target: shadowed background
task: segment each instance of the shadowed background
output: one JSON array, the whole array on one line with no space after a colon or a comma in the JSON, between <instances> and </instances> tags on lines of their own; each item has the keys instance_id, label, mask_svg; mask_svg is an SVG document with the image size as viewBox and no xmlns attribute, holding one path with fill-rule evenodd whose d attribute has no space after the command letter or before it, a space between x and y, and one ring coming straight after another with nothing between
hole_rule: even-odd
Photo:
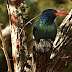
<instances>
[{"instance_id":1,"label":"shadowed background","mask_svg":"<svg viewBox=\"0 0 72 72\"><path fill-rule=\"evenodd\" d=\"M26 21L27 22L34 17L41 13L43 10L53 8L51 9L56 9L58 11L62 11L68 13L69 13L70 9L71 11L72 5L72 0L26 0L26 4L28 5L29 9L28 15ZM4 28L7 27L9 24L9 19L6 6L6 0L0 0L0 23L2 23L3 24L2 29L6 29ZM38 19L37 17L36 19L32 21L32 25L30 24L29 23L26 27L27 36L28 48L30 52L32 51L32 47L34 43L34 40L32 38L33 32L32 34L34 24ZM2 47L2 43L0 39L0 72L7 72L7 68L6 64L7 66L6 62L5 57L1 48ZM6 32L4 36L4 37L6 40L5 39L6 46L9 56L9 57L12 63L11 45L10 38L10 34ZM65 17L63 14L62 16L58 16L55 21L57 27L58 27L64 18ZM71 66L72 68L72 61L71 61L65 70L65 72L71 72L72 70Z\"/></svg>"}]
</instances>

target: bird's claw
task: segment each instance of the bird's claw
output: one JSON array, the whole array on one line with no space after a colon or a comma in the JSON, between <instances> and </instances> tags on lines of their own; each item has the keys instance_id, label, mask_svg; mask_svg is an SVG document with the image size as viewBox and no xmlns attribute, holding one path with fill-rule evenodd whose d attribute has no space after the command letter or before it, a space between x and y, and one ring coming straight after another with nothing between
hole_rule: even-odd
<instances>
[{"instance_id":1,"label":"bird's claw","mask_svg":"<svg viewBox=\"0 0 72 72\"><path fill-rule=\"evenodd\" d=\"M45 39L40 39L40 43L42 41L45 41Z\"/></svg>"}]
</instances>

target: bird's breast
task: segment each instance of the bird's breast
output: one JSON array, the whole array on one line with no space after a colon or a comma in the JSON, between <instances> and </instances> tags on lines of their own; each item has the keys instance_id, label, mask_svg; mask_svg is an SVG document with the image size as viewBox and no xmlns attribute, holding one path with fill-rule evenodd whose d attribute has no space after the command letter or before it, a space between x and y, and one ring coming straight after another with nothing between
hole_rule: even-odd
<instances>
[{"instance_id":1,"label":"bird's breast","mask_svg":"<svg viewBox=\"0 0 72 72\"><path fill-rule=\"evenodd\" d=\"M57 29L56 31L56 27L55 24L48 25L44 24L38 24L35 29L34 34L34 35L37 40L42 39L50 39L54 40L56 33Z\"/></svg>"}]
</instances>

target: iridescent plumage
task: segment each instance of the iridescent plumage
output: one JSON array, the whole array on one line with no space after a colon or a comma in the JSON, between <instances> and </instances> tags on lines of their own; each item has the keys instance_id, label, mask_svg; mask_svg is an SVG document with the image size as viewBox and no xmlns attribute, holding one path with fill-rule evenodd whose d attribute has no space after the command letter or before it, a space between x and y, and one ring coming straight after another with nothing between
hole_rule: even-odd
<instances>
[{"instance_id":1,"label":"iridescent plumage","mask_svg":"<svg viewBox=\"0 0 72 72\"><path fill-rule=\"evenodd\" d=\"M33 34L37 42L39 42L41 38L42 39L52 39L50 40L54 41L57 31L56 24L55 26L54 20L56 17L56 15L54 13L58 12L57 11L53 9L48 9L44 11L43 11L40 17L39 21L36 22L33 29Z\"/></svg>"}]
</instances>

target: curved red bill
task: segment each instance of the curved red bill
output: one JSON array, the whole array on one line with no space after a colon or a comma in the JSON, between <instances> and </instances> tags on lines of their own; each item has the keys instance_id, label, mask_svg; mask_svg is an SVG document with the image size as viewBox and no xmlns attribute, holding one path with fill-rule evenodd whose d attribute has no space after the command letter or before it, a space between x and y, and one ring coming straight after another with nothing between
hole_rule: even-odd
<instances>
[{"instance_id":1,"label":"curved red bill","mask_svg":"<svg viewBox=\"0 0 72 72\"><path fill-rule=\"evenodd\" d=\"M56 16L61 15L68 15L68 13L62 12L56 12L55 14Z\"/></svg>"}]
</instances>

